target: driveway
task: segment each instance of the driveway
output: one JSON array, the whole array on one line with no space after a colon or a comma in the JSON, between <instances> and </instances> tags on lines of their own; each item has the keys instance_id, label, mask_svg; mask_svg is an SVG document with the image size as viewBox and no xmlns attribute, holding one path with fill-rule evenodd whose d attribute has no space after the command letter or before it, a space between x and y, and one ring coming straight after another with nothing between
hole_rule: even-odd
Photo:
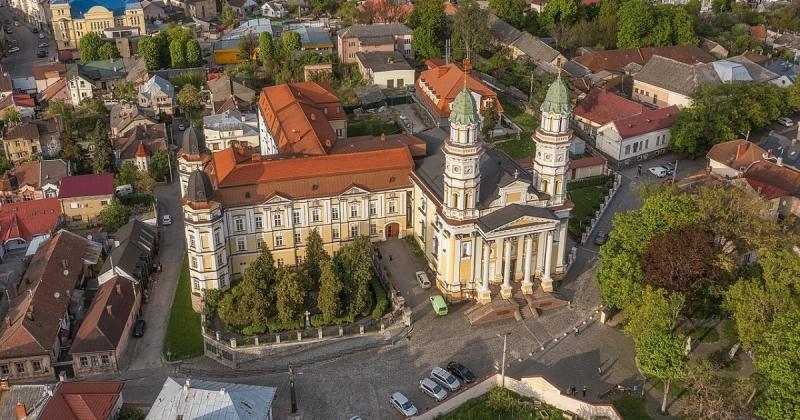
<instances>
[{"instance_id":1,"label":"driveway","mask_svg":"<svg viewBox=\"0 0 800 420\"><path fill-rule=\"evenodd\" d=\"M420 105L413 103L389 107L390 112L393 114L395 120L401 128L403 130L413 134L424 130L433 126L433 125L424 110L420 109Z\"/></svg>"},{"instance_id":2,"label":"driveway","mask_svg":"<svg viewBox=\"0 0 800 420\"><path fill-rule=\"evenodd\" d=\"M54 40L48 33L44 33L45 39L39 39L37 34L30 32L31 26L20 19L20 26L14 27L12 22L13 34L2 34L8 39L14 39L18 41L16 45L20 48L19 52L7 54L7 57L2 60L2 66L5 71L9 72L12 78L32 77L34 65L43 64L53 61L57 56L57 52ZM50 56L43 58L38 58L36 54L38 50L38 45L43 42L49 43L48 51ZM8 19L13 21L12 13L14 9L8 6L5 6L0 9L0 20Z\"/></svg>"}]
</instances>

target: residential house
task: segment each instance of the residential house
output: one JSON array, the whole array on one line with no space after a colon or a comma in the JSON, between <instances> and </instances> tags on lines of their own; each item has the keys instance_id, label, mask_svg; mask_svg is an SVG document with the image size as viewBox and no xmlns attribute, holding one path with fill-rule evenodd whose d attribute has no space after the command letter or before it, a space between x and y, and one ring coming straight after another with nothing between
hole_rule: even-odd
<instances>
[{"instance_id":1,"label":"residential house","mask_svg":"<svg viewBox=\"0 0 800 420\"><path fill-rule=\"evenodd\" d=\"M669 107L652 110L644 108L641 113L615 120L598 129L595 146L608 157L613 164L620 166L627 166L650 158L666 152L671 138L670 129L677 117L678 109L675 105Z\"/></svg>"},{"instance_id":2,"label":"residential house","mask_svg":"<svg viewBox=\"0 0 800 420\"><path fill-rule=\"evenodd\" d=\"M794 56L794 60L800 59L800 36L789 32L779 33L767 30L766 44L776 50L789 50Z\"/></svg>"},{"instance_id":3,"label":"residential house","mask_svg":"<svg viewBox=\"0 0 800 420\"><path fill-rule=\"evenodd\" d=\"M187 378L183 384L172 377L168 377L153 405L149 410L146 420L180 419L186 420L201 419L216 417L228 420L248 420L252 419L267 420L273 420L272 406L277 389L272 387L216 382L192 379Z\"/></svg>"},{"instance_id":4,"label":"residential house","mask_svg":"<svg viewBox=\"0 0 800 420\"><path fill-rule=\"evenodd\" d=\"M36 104L34 99L29 93L13 93L0 100L0 118L5 117L6 110L13 109L17 112L22 120L29 120L34 117Z\"/></svg>"},{"instance_id":5,"label":"residential house","mask_svg":"<svg viewBox=\"0 0 800 420\"><path fill-rule=\"evenodd\" d=\"M55 390L50 392L51 396L44 405L37 420L58 420L71 419L114 420L118 418L123 402L122 390L125 384L121 382L109 382L79 381L77 382L60 382L55 385Z\"/></svg>"},{"instance_id":6,"label":"residential house","mask_svg":"<svg viewBox=\"0 0 800 420\"><path fill-rule=\"evenodd\" d=\"M331 87L326 84L312 81L265 87L262 91L258 103L258 112L260 148L261 154L270 155L281 153L296 153L312 155L320 155L333 146L337 139L347 137L347 119L342 104Z\"/></svg>"},{"instance_id":7,"label":"residential house","mask_svg":"<svg viewBox=\"0 0 800 420\"><path fill-rule=\"evenodd\" d=\"M215 0L186 0L183 2L184 8L184 12L190 17L205 22L210 22L218 16L217 4Z\"/></svg>"},{"instance_id":8,"label":"residential house","mask_svg":"<svg viewBox=\"0 0 800 420\"><path fill-rule=\"evenodd\" d=\"M781 220L790 215L800 216L800 171L783 164L781 158L763 159L750 165L739 178L733 180L734 185L739 185L759 195L766 204L766 217L772 220Z\"/></svg>"},{"instance_id":9,"label":"residential house","mask_svg":"<svg viewBox=\"0 0 800 420\"><path fill-rule=\"evenodd\" d=\"M45 64L38 64L33 66L33 73L36 84L37 91L42 92L50 86L65 78L67 73L66 65L62 63L49 63Z\"/></svg>"},{"instance_id":10,"label":"residential house","mask_svg":"<svg viewBox=\"0 0 800 420\"><path fill-rule=\"evenodd\" d=\"M755 162L765 159L770 156L767 151L755 144L744 139L738 139L716 144L710 149L706 156L709 161L709 167L712 173L719 175L726 178L734 178L739 177Z\"/></svg>"},{"instance_id":11,"label":"residential house","mask_svg":"<svg viewBox=\"0 0 800 420\"><path fill-rule=\"evenodd\" d=\"M80 378L93 375L120 372L122 359L132 333L131 329L138 316L142 298L142 293L139 285L121 276L114 276L100 286L76 333L69 351L73 359L72 365L76 377Z\"/></svg>"},{"instance_id":12,"label":"residential house","mask_svg":"<svg viewBox=\"0 0 800 420\"><path fill-rule=\"evenodd\" d=\"M407 59L414 59L414 50L411 42L413 35L411 29L400 23L390 23L388 24L377 24L367 25L359 24L353 25L340 32L337 36L337 51L340 61L347 63L353 63L357 61L356 54L360 52L368 52L381 51L385 52L398 51Z\"/></svg>"},{"instance_id":13,"label":"residential house","mask_svg":"<svg viewBox=\"0 0 800 420\"><path fill-rule=\"evenodd\" d=\"M596 51L590 51L571 60L591 73L599 73L603 71L618 75L626 74L626 67L631 68L630 64L635 64L640 69L648 63L653 56L659 56L686 64L709 63L716 59L701 48L693 45L685 46L645 47L645 48Z\"/></svg>"},{"instance_id":14,"label":"residential house","mask_svg":"<svg viewBox=\"0 0 800 420\"><path fill-rule=\"evenodd\" d=\"M118 276L137 284L141 290L147 290L155 256L158 248L158 235L156 229L137 219L133 219L114 233L114 246L111 250L98 276L98 284L103 285L112 279Z\"/></svg>"},{"instance_id":15,"label":"residential house","mask_svg":"<svg viewBox=\"0 0 800 420\"><path fill-rule=\"evenodd\" d=\"M363 79L382 88L404 88L408 85L411 85L415 79L415 70L410 66L401 53L394 51L388 52L376 51L374 52L359 52L356 56L358 67Z\"/></svg>"},{"instance_id":16,"label":"residential house","mask_svg":"<svg viewBox=\"0 0 800 420\"><path fill-rule=\"evenodd\" d=\"M782 58L770 58L766 63L760 64L773 73L778 74L778 79L772 83L774 83L780 86L786 86L795 83L797 79L800 66Z\"/></svg>"},{"instance_id":17,"label":"residential house","mask_svg":"<svg viewBox=\"0 0 800 420\"><path fill-rule=\"evenodd\" d=\"M799 171L800 171L800 142L797 135L791 138L782 135L777 133L773 133L765 138L760 145L763 149L769 152L774 156L781 158L783 165L790 166Z\"/></svg>"},{"instance_id":18,"label":"residential house","mask_svg":"<svg viewBox=\"0 0 800 420\"><path fill-rule=\"evenodd\" d=\"M1 255L8 251L27 248L36 237L48 237L62 225L62 212L57 198L45 198L1 204L0 206L0 239L2 246Z\"/></svg>"},{"instance_id":19,"label":"residential house","mask_svg":"<svg viewBox=\"0 0 800 420\"><path fill-rule=\"evenodd\" d=\"M64 126L60 115L53 115L53 116L37 119L32 121L37 127L39 134L39 143L42 156L46 158L57 157L61 150L61 135L64 130Z\"/></svg>"},{"instance_id":20,"label":"residential house","mask_svg":"<svg viewBox=\"0 0 800 420\"><path fill-rule=\"evenodd\" d=\"M72 317L82 309L83 295L74 290L81 287L85 276L89 274L89 267L97 263L102 247L97 243L65 230L61 230L35 252L10 301L8 313L0 329L0 376L13 380L54 379L54 364L58 359L62 348L69 340Z\"/></svg>"},{"instance_id":21,"label":"residential house","mask_svg":"<svg viewBox=\"0 0 800 420\"><path fill-rule=\"evenodd\" d=\"M111 60L101 60L84 63L73 63L67 64L67 76L68 88L70 93L71 103L76 106L86 99L98 96L107 99L113 98L113 91L116 84L125 80L127 73L123 58Z\"/></svg>"},{"instance_id":22,"label":"residential house","mask_svg":"<svg viewBox=\"0 0 800 420\"><path fill-rule=\"evenodd\" d=\"M112 106L110 113L110 130L113 137L119 136L138 126L147 126L155 124L157 122L144 114L137 104L121 103L117 103Z\"/></svg>"},{"instance_id":23,"label":"residential house","mask_svg":"<svg viewBox=\"0 0 800 420\"><path fill-rule=\"evenodd\" d=\"M0 380L0 419L7 420L32 419L38 419L41 409L50 398L51 388L47 385L38 385L20 384L10 385L7 379L4 378Z\"/></svg>"},{"instance_id":24,"label":"residential house","mask_svg":"<svg viewBox=\"0 0 800 420\"><path fill-rule=\"evenodd\" d=\"M439 65L422 72L416 81L415 95L438 126L448 126L451 106L456 97L466 84L478 105L481 111L492 102L501 115L503 108L494 91L487 86L479 79L472 74L470 60L464 59L463 69L455 63Z\"/></svg>"},{"instance_id":25,"label":"residential house","mask_svg":"<svg viewBox=\"0 0 800 420\"><path fill-rule=\"evenodd\" d=\"M240 145L245 145L253 148L258 149L260 145L259 136L258 119L256 114L246 114L236 111L226 111L222 113L203 117L203 129L206 145L210 150L215 151L221 150L230 147L236 147Z\"/></svg>"},{"instance_id":26,"label":"residential house","mask_svg":"<svg viewBox=\"0 0 800 420\"><path fill-rule=\"evenodd\" d=\"M244 16L252 14L258 7L258 3L253 0L227 0L227 2L236 13L240 16Z\"/></svg>"},{"instance_id":27,"label":"residential house","mask_svg":"<svg viewBox=\"0 0 800 420\"><path fill-rule=\"evenodd\" d=\"M41 148L38 125L30 122L18 123L8 128L3 138L3 144L6 158L15 163L26 161L41 153Z\"/></svg>"},{"instance_id":28,"label":"residential house","mask_svg":"<svg viewBox=\"0 0 800 420\"><path fill-rule=\"evenodd\" d=\"M24 162L7 171L0 179L0 195L5 203L34 200L57 197L61 179L70 175L70 162L60 159L42 160Z\"/></svg>"},{"instance_id":29,"label":"residential house","mask_svg":"<svg viewBox=\"0 0 800 420\"><path fill-rule=\"evenodd\" d=\"M148 71L146 63L143 57L133 57L135 58L123 59L127 69L127 74L125 78L125 81L133 83L134 86L138 86L145 83L151 76ZM154 71L155 74L158 71Z\"/></svg>"},{"instance_id":30,"label":"residential house","mask_svg":"<svg viewBox=\"0 0 800 420\"><path fill-rule=\"evenodd\" d=\"M512 59L523 57L529 60L534 64L552 73L556 72L560 63L564 63L567 59L556 50L526 31L520 31L495 15L490 13L488 16L488 24L495 43L509 50L509 53Z\"/></svg>"},{"instance_id":31,"label":"residential house","mask_svg":"<svg viewBox=\"0 0 800 420\"><path fill-rule=\"evenodd\" d=\"M334 50L334 45L330 38L328 30L321 28L310 26L301 26L290 30L291 32L295 32L300 36L301 48L304 51L328 52Z\"/></svg>"},{"instance_id":32,"label":"residential house","mask_svg":"<svg viewBox=\"0 0 800 420\"><path fill-rule=\"evenodd\" d=\"M50 0L50 10L52 14L52 26L57 50L77 50L80 38L88 32L100 33L105 29L119 27L130 27L135 28L142 34L146 33L144 11L139 1L115 0L92 1L70 0Z\"/></svg>"},{"instance_id":33,"label":"residential house","mask_svg":"<svg viewBox=\"0 0 800 420\"><path fill-rule=\"evenodd\" d=\"M571 160L570 162L567 180L572 181L598 176L609 175L608 160L602 156L590 156Z\"/></svg>"},{"instance_id":34,"label":"residential house","mask_svg":"<svg viewBox=\"0 0 800 420\"><path fill-rule=\"evenodd\" d=\"M36 99L45 107L50 101L59 100L67 104L71 104L71 96L66 79L62 78L38 93Z\"/></svg>"},{"instance_id":35,"label":"residential house","mask_svg":"<svg viewBox=\"0 0 800 420\"><path fill-rule=\"evenodd\" d=\"M113 174L108 173L68 176L62 179L59 196L66 223L70 226L95 226L97 215L114 200Z\"/></svg>"},{"instance_id":36,"label":"residential house","mask_svg":"<svg viewBox=\"0 0 800 420\"><path fill-rule=\"evenodd\" d=\"M257 18L241 22L239 26L223 35L221 39L214 42L212 46L214 61L217 65L232 64L240 63L239 52L239 40L244 36L254 36L257 40L261 33L265 32L276 38L276 31L273 27L270 19L264 18Z\"/></svg>"},{"instance_id":37,"label":"residential house","mask_svg":"<svg viewBox=\"0 0 800 420\"><path fill-rule=\"evenodd\" d=\"M284 5L284 4L277 1L266 1L261 7L261 15L269 18L284 19L288 16L288 11Z\"/></svg>"},{"instance_id":38,"label":"residential house","mask_svg":"<svg viewBox=\"0 0 800 420\"><path fill-rule=\"evenodd\" d=\"M152 22L156 20L162 20L166 18L167 14L165 10L166 6L163 1L151 0L143 0L140 2L144 12L144 16L147 22Z\"/></svg>"},{"instance_id":39,"label":"residential house","mask_svg":"<svg viewBox=\"0 0 800 420\"><path fill-rule=\"evenodd\" d=\"M121 135L112 139L117 168L128 162L132 162L140 171L148 171L151 157L160 151L167 151L167 129L164 123L144 125L137 125L125 132Z\"/></svg>"},{"instance_id":40,"label":"residential house","mask_svg":"<svg viewBox=\"0 0 800 420\"><path fill-rule=\"evenodd\" d=\"M212 78L211 74L207 83L209 91L209 97L211 106L214 113L220 113L226 110L235 110L243 112L253 112L252 105L256 96L256 91L237 81L226 74L222 74L217 77ZM222 109L224 104L227 109Z\"/></svg>"},{"instance_id":41,"label":"residential house","mask_svg":"<svg viewBox=\"0 0 800 420\"><path fill-rule=\"evenodd\" d=\"M139 107L149 109L154 115L158 115L164 113L168 115L172 115L174 106L175 96L175 88L170 82L157 75L153 75L147 82L139 86L138 99Z\"/></svg>"},{"instance_id":42,"label":"residential house","mask_svg":"<svg viewBox=\"0 0 800 420\"><path fill-rule=\"evenodd\" d=\"M573 113L574 125L592 139L596 137L598 129L613 121L635 115L640 114L644 109L643 105L637 102L629 100L604 89L594 88L585 96L577 101Z\"/></svg>"}]
</instances>

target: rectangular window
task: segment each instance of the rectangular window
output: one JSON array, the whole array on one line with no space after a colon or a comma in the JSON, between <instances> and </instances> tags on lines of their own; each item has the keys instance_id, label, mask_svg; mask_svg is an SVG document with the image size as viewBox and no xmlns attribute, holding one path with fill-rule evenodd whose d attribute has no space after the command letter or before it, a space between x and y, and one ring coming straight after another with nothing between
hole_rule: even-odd
<instances>
[{"instance_id":1,"label":"rectangular window","mask_svg":"<svg viewBox=\"0 0 800 420\"><path fill-rule=\"evenodd\" d=\"M299 256L299 254L296 259L296 263L298 266L302 264L303 264L303 256Z\"/></svg>"},{"instance_id":2,"label":"rectangular window","mask_svg":"<svg viewBox=\"0 0 800 420\"><path fill-rule=\"evenodd\" d=\"M394 214L396 211L396 201L394 200L389 200L388 205L388 213L390 214Z\"/></svg>"},{"instance_id":3,"label":"rectangular window","mask_svg":"<svg viewBox=\"0 0 800 420\"><path fill-rule=\"evenodd\" d=\"M196 246L196 242L194 234L195 233L190 231L189 234L189 247L191 248L195 248Z\"/></svg>"},{"instance_id":4,"label":"rectangular window","mask_svg":"<svg viewBox=\"0 0 800 420\"><path fill-rule=\"evenodd\" d=\"M273 216L273 225L276 227L281 227L282 225L282 213L278 212L275 212Z\"/></svg>"},{"instance_id":5,"label":"rectangular window","mask_svg":"<svg viewBox=\"0 0 800 420\"><path fill-rule=\"evenodd\" d=\"M108 200L101 200L101 206L106 206L110 203L109 202Z\"/></svg>"},{"instance_id":6,"label":"rectangular window","mask_svg":"<svg viewBox=\"0 0 800 420\"><path fill-rule=\"evenodd\" d=\"M259 237L257 238L256 239L256 249L261 250L263 246L263 239Z\"/></svg>"},{"instance_id":7,"label":"rectangular window","mask_svg":"<svg viewBox=\"0 0 800 420\"><path fill-rule=\"evenodd\" d=\"M104 366L108 366L110 363L110 359L108 355L101 355L101 365Z\"/></svg>"},{"instance_id":8,"label":"rectangular window","mask_svg":"<svg viewBox=\"0 0 800 420\"><path fill-rule=\"evenodd\" d=\"M284 259L282 258L278 258L276 261L277 266L279 267L283 267L284 265Z\"/></svg>"},{"instance_id":9,"label":"rectangular window","mask_svg":"<svg viewBox=\"0 0 800 420\"><path fill-rule=\"evenodd\" d=\"M218 254L216 255L216 259L217 265L218 267L223 265L223 261L222 254Z\"/></svg>"},{"instance_id":10,"label":"rectangular window","mask_svg":"<svg viewBox=\"0 0 800 420\"><path fill-rule=\"evenodd\" d=\"M462 243L461 250L461 258L465 258L470 256L471 254L471 243Z\"/></svg>"},{"instance_id":11,"label":"rectangular window","mask_svg":"<svg viewBox=\"0 0 800 420\"><path fill-rule=\"evenodd\" d=\"M639 147L639 142L637 142L633 144L633 153L636 153L638 151Z\"/></svg>"},{"instance_id":12,"label":"rectangular window","mask_svg":"<svg viewBox=\"0 0 800 420\"><path fill-rule=\"evenodd\" d=\"M301 234L296 232L295 234L294 232L294 244L297 245L301 244Z\"/></svg>"},{"instance_id":13,"label":"rectangular window","mask_svg":"<svg viewBox=\"0 0 800 420\"><path fill-rule=\"evenodd\" d=\"M373 201L372 200L369 204L369 215L372 216L376 216L377 214L377 202Z\"/></svg>"},{"instance_id":14,"label":"rectangular window","mask_svg":"<svg viewBox=\"0 0 800 420\"><path fill-rule=\"evenodd\" d=\"M244 222L242 218L236 218L235 220L234 218L235 227L235 231L240 232L244 230Z\"/></svg>"},{"instance_id":15,"label":"rectangular window","mask_svg":"<svg viewBox=\"0 0 800 420\"><path fill-rule=\"evenodd\" d=\"M41 362L37 360L33 360L31 363L32 367L32 370L35 372L39 372L42 370L41 363Z\"/></svg>"},{"instance_id":16,"label":"rectangular window","mask_svg":"<svg viewBox=\"0 0 800 420\"><path fill-rule=\"evenodd\" d=\"M338 227L333 227L332 230L332 238L334 239L338 239L340 238L340 234L339 229Z\"/></svg>"},{"instance_id":17,"label":"rectangular window","mask_svg":"<svg viewBox=\"0 0 800 420\"><path fill-rule=\"evenodd\" d=\"M263 227L263 223L262 216L260 215L256 215L255 218L255 228L261 230Z\"/></svg>"},{"instance_id":18,"label":"rectangular window","mask_svg":"<svg viewBox=\"0 0 800 420\"><path fill-rule=\"evenodd\" d=\"M79 359L79 360L80 367L84 367L82 368L88 367L88 358L85 356L81 356Z\"/></svg>"},{"instance_id":19,"label":"rectangular window","mask_svg":"<svg viewBox=\"0 0 800 420\"><path fill-rule=\"evenodd\" d=\"M222 243L221 234L219 230L218 230L214 232L215 244L217 245L221 245Z\"/></svg>"},{"instance_id":20,"label":"rectangular window","mask_svg":"<svg viewBox=\"0 0 800 420\"><path fill-rule=\"evenodd\" d=\"M91 362L92 366L98 366L99 360L97 356L96 355L92 355L91 358Z\"/></svg>"},{"instance_id":21,"label":"rectangular window","mask_svg":"<svg viewBox=\"0 0 800 420\"><path fill-rule=\"evenodd\" d=\"M25 373L25 367L24 363L18 362L15 364L16 373L19 374Z\"/></svg>"},{"instance_id":22,"label":"rectangular window","mask_svg":"<svg viewBox=\"0 0 800 420\"><path fill-rule=\"evenodd\" d=\"M275 236L275 246L278 247L283 247L284 245L283 239L282 236L278 235L279 236Z\"/></svg>"},{"instance_id":23,"label":"rectangular window","mask_svg":"<svg viewBox=\"0 0 800 420\"><path fill-rule=\"evenodd\" d=\"M4 376L5 376L9 375L10 371L9 370L9 365L7 364L4 364L0 365L0 374Z\"/></svg>"},{"instance_id":24,"label":"rectangular window","mask_svg":"<svg viewBox=\"0 0 800 420\"><path fill-rule=\"evenodd\" d=\"M294 225L298 225L301 224L301 217L300 210L298 209L293 209L292 212L292 221Z\"/></svg>"},{"instance_id":25,"label":"rectangular window","mask_svg":"<svg viewBox=\"0 0 800 420\"><path fill-rule=\"evenodd\" d=\"M357 224L355 224L350 226L350 238L355 238L357 237L359 233L359 229Z\"/></svg>"},{"instance_id":26,"label":"rectangular window","mask_svg":"<svg viewBox=\"0 0 800 420\"><path fill-rule=\"evenodd\" d=\"M237 238L237 250L240 251L245 251L246 249L246 244L245 239L240 237L241 238Z\"/></svg>"},{"instance_id":27,"label":"rectangular window","mask_svg":"<svg viewBox=\"0 0 800 420\"><path fill-rule=\"evenodd\" d=\"M79 203L72 202L71 204L70 202L70 208L72 209L76 209L80 208L80 207Z\"/></svg>"},{"instance_id":28,"label":"rectangular window","mask_svg":"<svg viewBox=\"0 0 800 420\"><path fill-rule=\"evenodd\" d=\"M339 208L337 207L331 207L331 219L334 220L338 220L339 218Z\"/></svg>"},{"instance_id":29,"label":"rectangular window","mask_svg":"<svg viewBox=\"0 0 800 420\"><path fill-rule=\"evenodd\" d=\"M191 264L192 268L197 269L198 267L198 261L196 257L192 257L191 260Z\"/></svg>"},{"instance_id":30,"label":"rectangular window","mask_svg":"<svg viewBox=\"0 0 800 420\"><path fill-rule=\"evenodd\" d=\"M318 208L315 208L311 210L312 222L314 222L315 223L320 221L320 212Z\"/></svg>"},{"instance_id":31,"label":"rectangular window","mask_svg":"<svg viewBox=\"0 0 800 420\"><path fill-rule=\"evenodd\" d=\"M369 230L371 236L373 236L377 234L377 225L374 223L370 223Z\"/></svg>"},{"instance_id":32,"label":"rectangular window","mask_svg":"<svg viewBox=\"0 0 800 420\"><path fill-rule=\"evenodd\" d=\"M649 147L649 139L647 139L646 138L645 143L644 149L648 149Z\"/></svg>"},{"instance_id":33,"label":"rectangular window","mask_svg":"<svg viewBox=\"0 0 800 420\"><path fill-rule=\"evenodd\" d=\"M631 146L630 145L626 145L625 148L625 155L629 155L630 153Z\"/></svg>"},{"instance_id":34,"label":"rectangular window","mask_svg":"<svg viewBox=\"0 0 800 420\"><path fill-rule=\"evenodd\" d=\"M350 209L350 216L351 218L355 218L358 217L358 205L356 204L351 204Z\"/></svg>"}]
</instances>

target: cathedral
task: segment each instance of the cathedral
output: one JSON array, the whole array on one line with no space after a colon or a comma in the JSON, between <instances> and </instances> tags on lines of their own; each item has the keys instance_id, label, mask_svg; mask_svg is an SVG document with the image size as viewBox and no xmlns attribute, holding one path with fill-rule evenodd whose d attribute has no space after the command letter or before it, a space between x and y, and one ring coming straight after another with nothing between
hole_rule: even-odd
<instances>
[{"instance_id":1,"label":"cathedral","mask_svg":"<svg viewBox=\"0 0 800 420\"><path fill-rule=\"evenodd\" d=\"M553 291L553 279L564 273L567 248L567 224L572 206L566 195L566 177L572 133L569 126L572 109L566 84L559 76L549 88L541 109L541 124L532 137L536 149L531 174L502 151L486 145L481 137L480 98L465 86L450 105L449 132L437 127L413 135L369 136L340 138L320 155L275 154L263 156L249 149L233 147L212 153L205 147L201 131L187 129L178 158L193 293L200 295L207 289L228 289L265 246L270 249L278 265L296 265L303 262L304 243L310 230L318 230L329 253L335 252L341 245L363 234L376 241L412 236L423 251L436 287L448 300L474 300L486 304L496 297L509 298L515 288L531 295L537 287L543 292ZM327 110L316 113L305 97L303 109L309 122L318 127ZM302 87L298 86L296 96L302 97Z\"/></svg>"}]
</instances>

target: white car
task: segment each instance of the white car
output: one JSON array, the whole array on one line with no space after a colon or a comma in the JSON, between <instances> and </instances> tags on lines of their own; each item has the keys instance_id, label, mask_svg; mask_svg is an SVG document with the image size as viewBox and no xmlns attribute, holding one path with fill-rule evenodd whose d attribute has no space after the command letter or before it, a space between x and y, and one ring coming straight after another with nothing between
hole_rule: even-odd
<instances>
[{"instance_id":1,"label":"white car","mask_svg":"<svg viewBox=\"0 0 800 420\"><path fill-rule=\"evenodd\" d=\"M179 131L183 131L186 130L186 126L182 123L178 125L178 129Z\"/></svg>"},{"instance_id":2,"label":"white car","mask_svg":"<svg viewBox=\"0 0 800 420\"><path fill-rule=\"evenodd\" d=\"M390 396L390 403L399 411L405 416L409 417L417 414L417 409L411 401L400 392L396 392Z\"/></svg>"},{"instance_id":3,"label":"white car","mask_svg":"<svg viewBox=\"0 0 800 420\"><path fill-rule=\"evenodd\" d=\"M19 21L14 20L16 21L14 21L14 26L17 27L21 26L20 25Z\"/></svg>"},{"instance_id":4,"label":"white car","mask_svg":"<svg viewBox=\"0 0 800 420\"><path fill-rule=\"evenodd\" d=\"M47 42L43 42L38 45L38 48L45 48L49 47L49 44Z\"/></svg>"},{"instance_id":5,"label":"white car","mask_svg":"<svg viewBox=\"0 0 800 420\"><path fill-rule=\"evenodd\" d=\"M419 381L419 387L422 391L424 393L435 399L439 402L443 401L447 396L447 392L440 385L429 378L425 378Z\"/></svg>"},{"instance_id":6,"label":"white car","mask_svg":"<svg viewBox=\"0 0 800 420\"><path fill-rule=\"evenodd\" d=\"M777 119L777 122L782 125L787 127L791 127L794 123L791 118L785 117L781 117Z\"/></svg>"},{"instance_id":7,"label":"white car","mask_svg":"<svg viewBox=\"0 0 800 420\"><path fill-rule=\"evenodd\" d=\"M20 48L16 46L15 46L8 49L8 53L12 53L19 52L20 50Z\"/></svg>"},{"instance_id":8,"label":"white car","mask_svg":"<svg viewBox=\"0 0 800 420\"><path fill-rule=\"evenodd\" d=\"M44 34L40 32L38 35L38 37L41 41L41 39L45 39L45 35Z\"/></svg>"},{"instance_id":9,"label":"white car","mask_svg":"<svg viewBox=\"0 0 800 420\"><path fill-rule=\"evenodd\" d=\"M428 278L425 272L423 271L418 271L414 274L419 284L423 289L427 289L431 287L431 283Z\"/></svg>"},{"instance_id":10,"label":"white car","mask_svg":"<svg viewBox=\"0 0 800 420\"><path fill-rule=\"evenodd\" d=\"M430 378L441 385L449 391L453 392L458 390L461 385L459 381L453 374L446 370L440 367L435 367L431 370Z\"/></svg>"},{"instance_id":11,"label":"white car","mask_svg":"<svg viewBox=\"0 0 800 420\"><path fill-rule=\"evenodd\" d=\"M648 169L651 174L659 178L662 178L668 175L668 169L662 166L654 166L656 167L651 167Z\"/></svg>"},{"instance_id":12,"label":"white car","mask_svg":"<svg viewBox=\"0 0 800 420\"><path fill-rule=\"evenodd\" d=\"M172 224L172 219L170 215L163 215L162 220L162 225L164 226L168 226Z\"/></svg>"}]
</instances>

